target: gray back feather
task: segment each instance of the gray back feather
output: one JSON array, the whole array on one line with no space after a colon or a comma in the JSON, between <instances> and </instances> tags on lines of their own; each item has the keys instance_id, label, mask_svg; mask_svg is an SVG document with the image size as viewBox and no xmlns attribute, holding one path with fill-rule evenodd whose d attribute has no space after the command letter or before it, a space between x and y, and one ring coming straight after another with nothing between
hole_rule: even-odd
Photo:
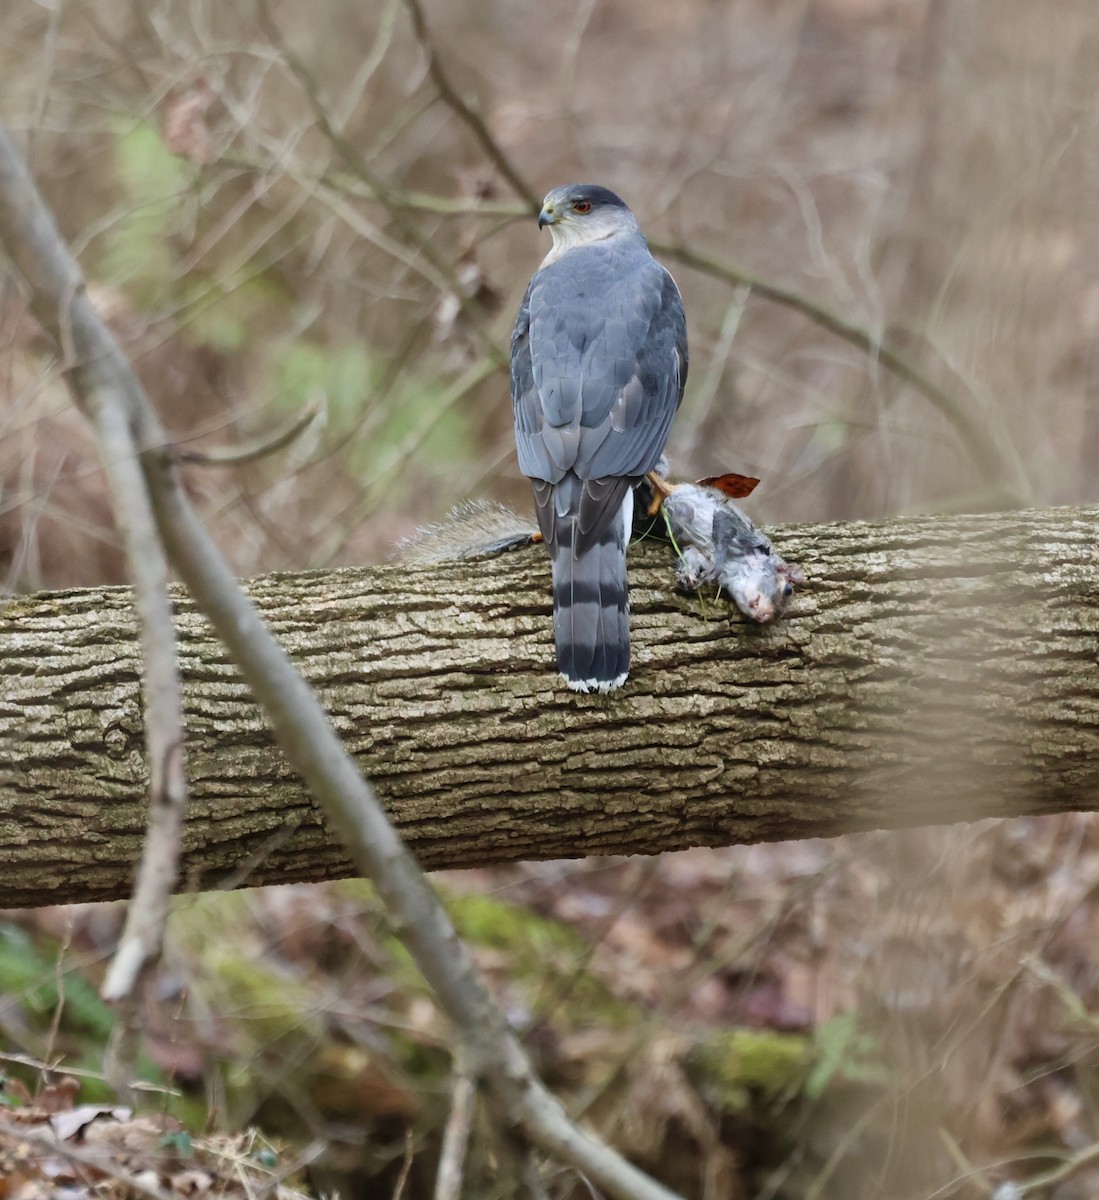
<instances>
[{"instance_id":1,"label":"gray back feather","mask_svg":"<svg viewBox=\"0 0 1099 1200\"><path fill-rule=\"evenodd\" d=\"M583 479L644 475L657 464L681 398L687 375L686 325L678 289L668 272L652 258L640 235L622 235L569 251L534 275L521 307L512 340L512 392L520 470L529 477L555 483L570 469Z\"/></svg>"}]
</instances>

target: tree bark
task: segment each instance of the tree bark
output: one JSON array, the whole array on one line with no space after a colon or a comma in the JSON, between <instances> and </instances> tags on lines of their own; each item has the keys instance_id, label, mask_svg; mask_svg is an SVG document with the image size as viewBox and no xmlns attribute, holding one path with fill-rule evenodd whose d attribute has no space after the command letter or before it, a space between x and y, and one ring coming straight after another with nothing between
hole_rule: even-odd
<instances>
[{"instance_id":1,"label":"tree bark","mask_svg":"<svg viewBox=\"0 0 1099 1200\"><path fill-rule=\"evenodd\" d=\"M568 693L553 673L548 564L538 549L486 560L260 577L247 589L278 638L319 692L342 736L382 795L404 838L429 869L596 854L639 853L1099 807L1099 507L787 528L777 542L810 576L784 620L771 628L749 625L723 601L682 596L673 591L671 550L649 542L631 549L634 669L624 690L607 698ZM112 587L12 598L0 612L0 907L120 898L127 893L145 830L139 651L130 590ZM189 600L175 593L193 798L185 830L182 886L190 890L338 877L352 869L279 752L236 669Z\"/></svg>"}]
</instances>

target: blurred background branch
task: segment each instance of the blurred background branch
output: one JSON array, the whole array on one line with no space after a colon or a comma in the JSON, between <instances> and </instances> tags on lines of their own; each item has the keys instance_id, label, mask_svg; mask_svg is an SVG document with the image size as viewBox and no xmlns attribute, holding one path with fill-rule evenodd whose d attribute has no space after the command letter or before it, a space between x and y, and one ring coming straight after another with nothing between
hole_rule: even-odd
<instances>
[{"instance_id":1,"label":"blurred background branch","mask_svg":"<svg viewBox=\"0 0 1099 1200\"><path fill-rule=\"evenodd\" d=\"M454 88L440 58L428 29L421 0L404 0L416 37L426 56L430 73L438 89L440 97L469 128L485 155L523 202L529 215L536 215L540 209L542 196L522 177L487 127L484 120Z\"/></svg>"}]
</instances>

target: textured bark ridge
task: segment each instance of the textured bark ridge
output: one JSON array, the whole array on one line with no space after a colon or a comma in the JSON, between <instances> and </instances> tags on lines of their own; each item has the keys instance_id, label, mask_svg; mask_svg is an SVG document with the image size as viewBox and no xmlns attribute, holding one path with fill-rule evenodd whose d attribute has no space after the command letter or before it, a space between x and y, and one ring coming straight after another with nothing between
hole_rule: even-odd
<instances>
[{"instance_id":1,"label":"textured bark ridge","mask_svg":"<svg viewBox=\"0 0 1099 1200\"><path fill-rule=\"evenodd\" d=\"M548 562L538 548L483 561L261 577L248 588L262 614L320 694L333 720L422 862L429 867L465 867L506 860L642 852L1099 807L1099 507L787 528L775 536L784 556L803 565L810 579L784 621L771 628L749 625L724 601L675 594L670 549L649 543L630 548L634 670L624 690L608 697L568 693L554 674ZM16 597L0 609L0 907L118 898L128 891L143 832L145 786L136 632L128 589L96 589ZM185 597L177 595L193 801L185 835L184 884L191 889L329 878L351 870L282 758L233 666Z\"/></svg>"}]
</instances>

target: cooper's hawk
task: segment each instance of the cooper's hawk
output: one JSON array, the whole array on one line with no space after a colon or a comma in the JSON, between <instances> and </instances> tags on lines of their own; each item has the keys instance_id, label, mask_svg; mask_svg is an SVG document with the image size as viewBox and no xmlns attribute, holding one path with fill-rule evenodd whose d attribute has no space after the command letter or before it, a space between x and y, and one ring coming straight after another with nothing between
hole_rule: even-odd
<instances>
[{"instance_id":1,"label":"cooper's hawk","mask_svg":"<svg viewBox=\"0 0 1099 1200\"><path fill-rule=\"evenodd\" d=\"M671 276L651 255L635 218L620 197L600 185L574 184L552 190L545 198L538 226L549 225L554 243L524 295L512 337L511 384L520 470L532 480L539 524L552 561L557 664L570 689L610 692L625 681L629 668L629 634L625 554L632 523L634 485L657 465L682 396L688 368L686 325L680 294Z\"/></svg>"}]
</instances>

